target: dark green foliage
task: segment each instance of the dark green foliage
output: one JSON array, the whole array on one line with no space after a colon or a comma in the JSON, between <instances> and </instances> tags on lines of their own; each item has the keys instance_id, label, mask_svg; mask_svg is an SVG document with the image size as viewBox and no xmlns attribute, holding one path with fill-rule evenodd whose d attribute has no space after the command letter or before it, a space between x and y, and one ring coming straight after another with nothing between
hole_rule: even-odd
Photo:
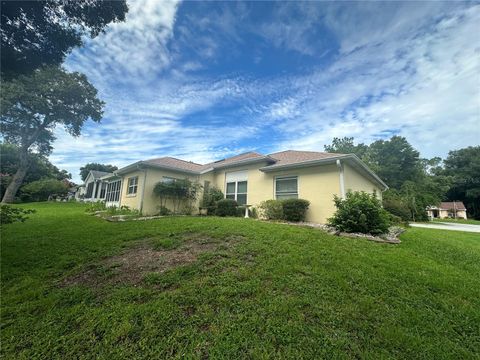
<instances>
[{"instance_id":1,"label":"dark green foliage","mask_svg":"<svg viewBox=\"0 0 480 360\"><path fill-rule=\"evenodd\" d=\"M217 201L221 200L225 197L222 191L216 187L208 187L206 190L205 188L202 199L200 203L200 207L208 209L207 210L207 215L213 215L215 214L216 206Z\"/></svg>"},{"instance_id":2,"label":"dark green foliage","mask_svg":"<svg viewBox=\"0 0 480 360\"><path fill-rule=\"evenodd\" d=\"M128 8L125 0L104 1L96 0L80 1L43 0L41 1L1 1L1 65L2 77L10 78L22 73L28 73L43 65L60 65L66 56L74 47L82 46L84 37L88 36L93 38L103 31L106 25L112 22L123 21Z\"/></svg>"},{"instance_id":3,"label":"dark green foliage","mask_svg":"<svg viewBox=\"0 0 480 360\"><path fill-rule=\"evenodd\" d=\"M113 165L108 164L92 163L87 163L87 164L80 168L80 175L82 180L85 181L90 171L93 170L101 171L105 172L109 172L111 173L118 169L118 167Z\"/></svg>"},{"instance_id":4,"label":"dark green foliage","mask_svg":"<svg viewBox=\"0 0 480 360\"><path fill-rule=\"evenodd\" d=\"M286 199L282 201L283 213L283 217L286 221L290 221L295 222L305 221L307 211L309 207L310 203L308 200L300 199Z\"/></svg>"},{"instance_id":5,"label":"dark green foliage","mask_svg":"<svg viewBox=\"0 0 480 360\"><path fill-rule=\"evenodd\" d=\"M164 206L158 206L158 215L165 216L167 216L172 214L172 211L166 207Z\"/></svg>"},{"instance_id":6,"label":"dark green foliage","mask_svg":"<svg viewBox=\"0 0 480 360\"><path fill-rule=\"evenodd\" d=\"M404 201L404 200L400 194L394 190L388 190L383 193L383 208L393 215L398 217L405 221L411 221L412 219L411 212L408 206Z\"/></svg>"},{"instance_id":7,"label":"dark green foliage","mask_svg":"<svg viewBox=\"0 0 480 360\"><path fill-rule=\"evenodd\" d=\"M27 157L28 157L29 168L24 179L24 185L41 179L49 179L64 180L71 179L71 174L64 170L60 170L55 166L44 156L29 152ZM20 149L14 145L6 143L0 143L0 199L2 198L7 187L18 169L20 158ZM17 198L21 199L26 197L22 192L22 188L20 188L17 194Z\"/></svg>"},{"instance_id":8,"label":"dark green foliage","mask_svg":"<svg viewBox=\"0 0 480 360\"><path fill-rule=\"evenodd\" d=\"M383 209L380 201L373 195L363 192L354 192L348 191L344 200L335 195L334 202L337 209L333 217L328 220L329 224L340 231L352 233L363 233L376 235L386 233L390 225L389 213Z\"/></svg>"},{"instance_id":9,"label":"dark green foliage","mask_svg":"<svg viewBox=\"0 0 480 360\"><path fill-rule=\"evenodd\" d=\"M89 119L99 122L103 114L104 103L97 98L97 91L89 82L85 75L76 72L70 73L59 67L48 67L33 71L29 76L23 75L2 83L2 90L0 94L0 120L1 134L6 142L16 145L20 148L18 167L4 194L2 201L8 203L14 201L17 191L23 183L29 168L29 154L34 148L38 154L46 155L51 152L54 139L54 130L62 126L71 136L79 136L83 125Z\"/></svg>"},{"instance_id":10,"label":"dark green foliage","mask_svg":"<svg viewBox=\"0 0 480 360\"><path fill-rule=\"evenodd\" d=\"M480 146L471 146L460 150L450 151L445 162L445 169L443 174L452 178L452 185L447 194L447 198L451 201L458 200L463 201L467 209L470 216L480 220Z\"/></svg>"},{"instance_id":11,"label":"dark green foliage","mask_svg":"<svg viewBox=\"0 0 480 360\"><path fill-rule=\"evenodd\" d=\"M31 182L25 185L21 189L21 197L22 201L44 201L48 200L50 196L63 196L67 194L68 190L68 184L67 182L54 179L42 179L35 181Z\"/></svg>"},{"instance_id":12,"label":"dark green foliage","mask_svg":"<svg viewBox=\"0 0 480 360\"><path fill-rule=\"evenodd\" d=\"M218 201L217 202L217 206L216 210L215 215L223 217L228 216L237 216L237 203L235 200L231 199L223 199Z\"/></svg>"},{"instance_id":13,"label":"dark green foliage","mask_svg":"<svg viewBox=\"0 0 480 360\"><path fill-rule=\"evenodd\" d=\"M368 146L362 143L355 145L353 137L346 137L340 138L334 137L331 145L325 145L324 148L326 152L335 153L350 154L354 154L360 158L361 160L365 155L368 150Z\"/></svg>"},{"instance_id":14,"label":"dark green foliage","mask_svg":"<svg viewBox=\"0 0 480 360\"><path fill-rule=\"evenodd\" d=\"M261 202L259 206L259 210L262 218L269 220L283 220L284 218L283 207L282 201L278 200L267 200L262 202Z\"/></svg>"},{"instance_id":15,"label":"dark green foliage","mask_svg":"<svg viewBox=\"0 0 480 360\"><path fill-rule=\"evenodd\" d=\"M0 225L9 224L15 222L23 222L29 218L26 215L37 212L35 209L27 209L14 207L7 205L2 204L0 207Z\"/></svg>"}]
</instances>

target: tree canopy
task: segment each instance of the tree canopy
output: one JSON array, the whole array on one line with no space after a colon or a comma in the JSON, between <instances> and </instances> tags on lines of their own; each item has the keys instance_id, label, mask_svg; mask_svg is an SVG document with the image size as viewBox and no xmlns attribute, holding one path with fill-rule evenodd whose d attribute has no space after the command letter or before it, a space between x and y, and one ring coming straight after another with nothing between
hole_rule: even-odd
<instances>
[{"instance_id":1,"label":"tree canopy","mask_svg":"<svg viewBox=\"0 0 480 360\"><path fill-rule=\"evenodd\" d=\"M87 163L87 164L80 168L80 175L82 180L85 181L90 171L93 170L108 172L112 172L119 169L117 168L119 167L112 165L108 164L94 163Z\"/></svg>"},{"instance_id":2,"label":"tree canopy","mask_svg":"<svg viewBox=\"0 0 480 360\"><path fill-rule=\"evenodd\" d=\"M95 37L103 31L107 24L124 20L128 8L125 0L89 0L83 1L65 0L45 0L41 1L1 1L1 64L2 78L12 78L19 74L26 74L44 65L60 65L68 53L75 47L81 46L85 36Z\"/></svg>"},{"instance_id":3,"label":"tree canopy","mask_svg":"<svg viewBox=\"0 0 480 360\"><path fill-rule=\"evenodd\" d=\"M53 131L56 127L61 126L72 136L79 136L84 122L90 119L98 123L102 117L104 103L97 98L97 91L88 81L85 75L75 72L70 74L60 67L48 67L35 70L31 75L23 75L3 83L0 99L0 120L1 132L5 141L18 146L20 150L19 166L1 202L12 202L17 191L26 175L29 166L28 155L31 150L43 155L49 154L52 148L52 143L55 138Z\"/></svg>"}]
</instances>

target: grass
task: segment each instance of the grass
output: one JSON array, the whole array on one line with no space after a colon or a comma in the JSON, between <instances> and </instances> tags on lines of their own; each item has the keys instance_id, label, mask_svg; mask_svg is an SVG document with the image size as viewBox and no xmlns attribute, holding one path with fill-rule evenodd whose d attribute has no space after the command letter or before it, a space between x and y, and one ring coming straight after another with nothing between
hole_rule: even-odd
<instances>
[{"instance_id":1,"label":"grass","mask_svg":"<svg viewBox=\"0 0 480 360\"><path fill-rule=\"evenodd\" d=\"M6 359L83 359L222 358L226 359L257 358L299 359L318 358L478 359L480 344L480 239L478 234L414 228L403 234L401 245L380 244L358 239L334 237L315 229L260 222L241 218L210 218L176 217L145 221L111 223L86 214L81 204L40 203L25 205L38 209L25 223L7 225L2 229L1 256L1 356ZM109 261L123 258L118 255L147 245L160 252L181 251L182 247L201 239L219 244L232 235L238 240L227 247L211 247L209 251L198 253L197 260L169 268L163 272L146 272L140 285L109 281L118 269L104 266ZM77 283L65 284L65 280L92 271L105 283L100 286Z\"/></svg>"},{"instance_id":2,"label":"grass","mask_svg":"<svg viewBox=\"0 0 480 360\"><path fill-rule=\"evenodd\" d=\"M452 219L446 218L448 219L433 219L434 222L449 222L454 223L465 224L480 225L480 220L470 219Z\"/></svg>"}]
</instances>

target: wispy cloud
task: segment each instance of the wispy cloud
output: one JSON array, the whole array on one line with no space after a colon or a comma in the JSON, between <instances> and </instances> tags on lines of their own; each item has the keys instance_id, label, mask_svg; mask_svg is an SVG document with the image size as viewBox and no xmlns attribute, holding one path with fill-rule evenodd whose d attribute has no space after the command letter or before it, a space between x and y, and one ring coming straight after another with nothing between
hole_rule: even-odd
<instances>
[{"instance_id":1,"label":"wispy cloud","mask_svg":"<svg viewBox=\"0 0 480 360\"><path fill-rule=\"evenodd\" d=\"M368 142L397 133L405 136L426 156L445 155L448 150L478 143L480 115L479 108L479 40L480 6L474 4L430 3L321 3L184 3L150 0L131 1L126 23L110 25L106 33L88 42L85 48L76 50L67 60L67 69L84 72L99 90L100 97L106 101L105 117L101 124L87 124L80 139L73 139L58 130L52 161L76 175L79 167L88 162L104 162L123 166L136 160L166 155L172 155L199 162L205 162L247 150L271 151L288 148L319 150L335 136L353 136L360 141Z\"/></svg>"}]
</instances>

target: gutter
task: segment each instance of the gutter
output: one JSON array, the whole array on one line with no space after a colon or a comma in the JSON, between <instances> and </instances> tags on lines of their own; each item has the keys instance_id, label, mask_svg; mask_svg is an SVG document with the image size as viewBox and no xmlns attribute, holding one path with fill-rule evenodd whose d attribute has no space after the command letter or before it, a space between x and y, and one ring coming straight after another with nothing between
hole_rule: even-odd
<instances>
[{"instance_id":1,"label":"gutter","mask_svg":"<svg viewBox=\"0 0 480 360\"><path fill-rule=\"evenodd\" d=\"M337 159L336 162L337 166L339 170L339 174L340 190L341 198L344 199L345 199L345 193L344 174L344 169L340 159Z\"/></svg>"},{"instance_id":2,"label":"gutter","mask_svg":"<svg viewBox=\"0 0 480 360\"><path fill-rule=\"evenodd\" d=\"M139 165L137 165L137 169L140 171L143 171L144 175L144 177L142 185L142 191L140 199L140 201L139 210L141 215L143 211L144 196L146 184L147 169L146 168L142 168L139 163Z\"/></svg>"}]
</instances>

